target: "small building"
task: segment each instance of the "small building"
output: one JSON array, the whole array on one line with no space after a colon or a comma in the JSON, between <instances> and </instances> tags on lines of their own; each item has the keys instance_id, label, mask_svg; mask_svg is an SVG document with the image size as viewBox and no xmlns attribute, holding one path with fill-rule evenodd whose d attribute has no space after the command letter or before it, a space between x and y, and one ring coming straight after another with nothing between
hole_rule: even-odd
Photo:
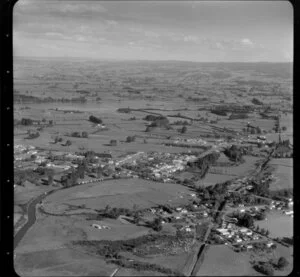
<instances>
[{"instance_id":1,"label":"small building","mask_svg":"<svg viewBox=\"0 0 300 277\"><path fill-rule=\"evenodd\" d=\"M269 242L265 245L268 247L271 247L274 243L273 242Z\"/></svg>"}]
</instances>

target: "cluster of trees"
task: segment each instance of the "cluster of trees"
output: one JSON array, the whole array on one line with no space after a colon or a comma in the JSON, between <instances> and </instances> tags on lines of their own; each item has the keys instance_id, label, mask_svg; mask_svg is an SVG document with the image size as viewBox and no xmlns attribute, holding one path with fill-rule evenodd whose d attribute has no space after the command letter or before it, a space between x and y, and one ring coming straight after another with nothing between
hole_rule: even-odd
<instances>
[{"instance_id":1,"label":"cluster of trees","mask_svg":"<svg viewBox=\"0 0 300 277\"><path fill-rule=\"evenodd\" d=\"M179 120L174 122L170 125L182 125L186 126L187 125L192 125L186 120L183 121Z\"/></svg>"},{"instance_id":2,"label":"cluster of trees","mask_svg":"<svg viewBox=\"0 0 300 277\"><path fill-rule=\"evenodd\" d=\"M33 124L33 120L28 118L22 118L20 124L25 126L29 126Z\"/></svg>"},{"instance_id":3,"label":"cluster of trees","mask_svg":"<svg viewBox=\"0 0 300 277\"><path fill-rule=\"evenodd\" d=\"M101 119L96 117L92 115L89 117L89 121L91 121L93 123L98 124L102 124L102 120Z\"/></svg>"},{"instance_id":4,"label":"cluster of trees","mask_svg":"<svg viewBox=\"0 0 300 277\"><path fill-rule=\"evenodd\" d=\"M264 262L264 264L262 261L261 263L255 264L253 267L255 270L261 273L269 276L273 276L274 275L274 271L273 267L271 263Z\"/></svg>"},{"instance_id":5,"label":"cluster of trees","mask_svg":"<svg viewBox=\"0 0 300 277\"><path fill-rule=\"evenodd\" d=\"M268 262L259 262L257 263L253 266L255 270L261 273L269 276L273 276L274 274L274 269L278 270L282 270L288 266L289 264L288 260L285 257L281 256L278 260L277 262L270 261Z\"/></svg>"},{"instance_id":6,"label":"cluster of trees","mask_svg":"<svg viewBox=\"0 0 300 277\"><path fill-rule=\"evenodd\" d=\"M269 230L265 229L266 228L261 228L257 225L255 228L255 231L261 234L262 235L269 236L270 233Z\"/></svg>"},{"instance_id":7,"label":"cluster of trees","mask_svg":"<svg viewBox=\"0 0 300 277\"><path fill-rule=\"evenodd\" d=\"M29 170L15 170L14 175L14 183L20 186L23 186L25 181L28 181L33 183L37 183L39 178L40 178L39 174L34 172L35 171Z\"/></svg>"},{"instance_id":8,"label":"cluster of trees","mask_svg":"<svg viewBox=\"0 0 300 277\"><path fill-rule=\"evenodd\" d=\"M127 143L134 142L136 137L134 136L127 136L126 141Z\"/></svg>"},{"instance_id":9,"label":"cluster of trees","mask_svg":"<svg viewBox=\"0 0 300 277\"><path fill-rule=\"evenodd\" d=\"M253 98L251 102L256 105L264 105L264 103L258 99L257 98Z\"/></svg>"},{"instance_id":10,"label":"cluster of trees","mask_svg":"<svg viewBox=\"0 0 300 277\"><path fill-rule=\"evenodd\" d=\"M62 142L63 140L64 139L58 136L57 135L54 139L54 144L59 143L57 142Z\"/></svg>"},{"instance_id":11,"label":"cluster of trees","mask_svg":"<svg viewBox=\"0 0 300 277\"><path fill-rule=\"evenodd\" d=\"M74 169L69 173L67 175L63 175L61 178L61 183L63 187L70 187L78 184L78 178L83 179L85 175L86 166L85 162L82 162L74 171Z\"/></svg>"},{"instance_id":12,"label":"cluster of trees","mask_svg":"<svg viewBox=\"0 0 300 277\"><path fill-rule=\"evenodd\" d=\"M73 132L69 135L72 137L79 137L80 139L80 137L84 138L88 138L88 133L86 131L80 132L82 133L75 131L77 132Z\"/></svg>"},{"instance_id":13,"label":"cluster of trees","mask_svg":"<svg viewBox=\"0 0 300 277\"><path fill-rule=\"evenodd\" d=\"M166 119L168 118L163 116L159 116L154 120L153 120L151 124L147 127L156 127L168 129L172 129L172 127L171 127L168 119ZM147 132L147 129L146 130Z\"/></svg>"},{"instance_id":14,"label":"cluster of trees","mask_svg":"<svg viewBox=\"0 0 300 277\"><path fill-rule=\"evenodd\" d=\"M261 128L257 126L258 127L247 126L247 128L243 130L246 132L252 134L262 134L262 132Z\"/></svg>"},{"instance_id":15,"label":"cluster of trees","mask_svg":"<svg viewBox=\"0 0 300 277\"><path fill-rule=\"evenodd\" d=\"M253 189L252 191L255 195L268 197L270 192L269 190L270 182L271 181L267 180L264 182L256 181L252 181Z\"/></svg>"},{"instance_id":16,"label":"cluster of trees","mask_svg":"<svg viewBox=\"0 0 300 277\"><path fill-rule=\"evenodd\" d=\"M239 162L243 162L243 155L242 150L235 145L232 145L231 147L224 150L224 154L227 156L230 161Z\"/></svg>"},{"instance_id":17,"label":"cluster of trees","mask_svg":"<svg viewBox=\"0 0 300 277\"><path fill-rule=\"evenodd\" d=\"M117 112L122 113L130 113L131 111L132 110L128 107L129 108L121 108L117 109Z\"/></svg>"},{"instance_id":18,"label":"cluster of trees","mask_svg":"<svg viewBox=\"0 0 300 277\"><path fill-rule=\"evenodd\" d=\"M112 261L112 262L117 265L120 266L127 268L132 268L138 271L153 271L162 273L168 276L185 276L180 272L173 270L169 268L166 268L162 266L157 264L153 264L145 262L137 261L129 261L126 259L119 259L117 260Z\"/></svg>"},{"instance_id":19,"label":"cluster of trees","mask_svg":"<svg viewBox=\"0 0 300 277\"><path fill-rule=\"evenodd\" d=\"M185 126L181 127L183 128L178 129L178 133L179 131L182 135L183 134L187 132L187 127Z\"/></svg>"},{"instance_id":20,"label":"cluster of trees","mask_svg":"<svg viewBox=\"0 0 300 277\"><path fill-rule=\"evenodd\" d=\"M247 119L248 118L248 114L246 113L233 113L229 116L229 120L243 119Z\"/></svg>"},{"instance_id":21,"label":"cluster of trees","mask_svg":"<svg viewBox=\"0 0 300 277\"><path fill-rule=\"evenodd\" d=\"M48 178L48 184L51 185L53 184L54 172L54 170L52 169L40 167L39 167L35 170L28 169L24 170L15 170L14 175L14 183L18 185L23 186L25 181L28 181L35 184L39 185L40 179L45 176Z\"/></svg>"},{"instance_id":22,"label":"cluster of trees","mask_svg":"<svg viewBox=\"0 0 300 277\"><path fill-rule=\"evenodd\" d=\"M210 112L217 115L222 116L227 116L227 112L220 108L215 108L210 111Z\"/></svg>"},{"instance_id":23,"label":"cluster of trees","mask_svg":"<svg viewBox=\"0 0 300 277\"><path fill-rule=\"evenodd\" d=\"M238 219L238 223L237 224L244 227L249 228L253 227L254 225L254 220L252 216L250 214L246 213L240 214L242 213L238 214L237 219Z\"/></svg>"},{"instance_id":24,"label":"cluster of trees","mask_svg":"<svg viewBox=\"0 0 300 277\"><path fill-rule=\"evenodd\" d=\"M72 142L69 140L66 141L64 146L68 146L72 145Z\"/></svg>"},{"instance_id":25,"label":"cluster of trees","mask_svg":"<svg viewBox=\"0 0 300 277\"><path fill-rule=\"evenodd\" d=\"M98 216L100 217L116 219L117 218L121 215L125 215L128 216L133 217L133 219L134 223L138 223L140 221L141 217L140 213L134 205L132 209L124 208L119 208L115 207L111 208L108 204L103 210L99 211L99 212Z\"/></svg>"},{"instance_id":26,"label":"cluster of trees","mask_svg":"<svg viewBox=\"0 0 300 277\"><path fill-rule=\"evenodd\" d=\"M113 146L117 146L117 140L113 139L111 140L110 141L110 145Z\"/></svg>"},{"instance_id":27,"label":"cluster of trees","mask_svg":"<svg viewBox=\"0 0 300 277\"><path fill-rule=\"evenodd\" d=\"M148 226L153 229L153 230L158 232L162 230L162 220L159 218L155 218L154 220L148 223Z\"/></svg>"},{"instance_id":28,"label":"cluster of trees","mask_svg":"<svg viewBox=\"0 0 300 277\"><path fill-rule=\"evenodd\" d=\"M199 158L195 161L191 162L191 161L187 163L187 166L193 169L193 170L195 169L199 172L199 176L200 178L204 178L208 171L211 164L215 163L219 158L221 153L213 152L201 158Z\"/></svg>"},{"instance_id":29,"label":"cluster of trees","mask_svg":"<svg viewBox=\"0 0 300 277\"><path fill-rule=\"evenodd\" d=\"M34 139L39 137L40 135L41 134L37 131L33 132L29 131L28 136L24 138L27 139Z\"/></svg>"}]
</instances>

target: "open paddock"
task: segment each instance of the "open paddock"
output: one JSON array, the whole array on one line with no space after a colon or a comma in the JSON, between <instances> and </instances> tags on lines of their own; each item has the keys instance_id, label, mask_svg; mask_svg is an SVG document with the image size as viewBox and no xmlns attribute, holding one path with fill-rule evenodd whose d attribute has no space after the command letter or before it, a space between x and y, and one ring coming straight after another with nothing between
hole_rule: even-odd
<instances>
[{"instance_id":1,"label":"open paddock","mask_svg":"<svg viewBox=\"0 0 300 277\"><path fill-rule=\"evenodd\" d=\"M269 230L270 234L269 236L273 238L280 237L289 237L293 236L293 228L294 220L291 216L283 214L282 211L270 211L267 215L267 220L260 221L256 221L255 224L262 228Z\"/></svg>"},{"instance_id":2,"label":"open paddock","mask_svg":"<svg viewBox=\"0 0 300 277\"><path fill-rule=\"evenodd\" d=\"M116 266L107 263L99 257L93 256L70 249L57 249L53 250L39 251L29 253L17 254L14 263L15 272L20 276L110 276L116 268Z\"/></svg>"},{"instance_id":3,"label":"open paddock","mask_svg":"<svg viewBox=\"0 0 300 277\"><path fill-rule=\"evenodd\" d=\"M270 190L277 190L284 189L293 188L293 159L289 158L284 158L280 159L272 159L269 164L270 165L275 169L273 172L275 179L270 185Z\"/></svg>"},{"instance_id":4,"label":"open paddock","mask_svg":"<svg viewBox=\"0 0 300 277\"><path fill-rule=\"evenodd\" d=\"M55 206L65 203L76 205L84 205L88 208L97 209L102 209L109 205L112 207L117 207L132 208L134 204L141 208L147 208L159 204L163 204L170 200L171 200L170 204L183 203L189 200L188 192L189 194L189 189L178 184L164 183L155 182L139 179L118 179L86 185L78 186L59 191L51 195L45 199L45 208L47 211L47 202ZM185 194L184 198L178 198L179 193Z\"/></svg>"},{"instance_id":5,"label":"open paddock","mask_svg":"<svg viewBox=\"0 0 300 277\"><path fill-rule=\"evenodd\" d=\"M246 254L234 252L232 249L225 245L214 245L209 247L209 248L205 254L204 259L199 271L196 274L196 276L232 276L257 275L257 272L250 266L249 259Z\"/></svg>"}]
</instances>

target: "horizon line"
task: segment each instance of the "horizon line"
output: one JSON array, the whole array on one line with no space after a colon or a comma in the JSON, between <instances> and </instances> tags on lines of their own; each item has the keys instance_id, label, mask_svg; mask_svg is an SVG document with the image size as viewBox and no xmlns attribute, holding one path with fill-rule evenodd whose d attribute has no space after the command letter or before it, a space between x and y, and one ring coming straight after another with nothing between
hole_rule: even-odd
<instances>
[{"instance_id":1,"label":"horizon line","mask_svg":"<svg viewBox=\"0 0 300 277\"><path fill-rule=\"evenodd\" d=\"M182 62L203 63L283 63L281 64L288 63L293 63L293 61L202 61L182 60L170 59L162 60L156 59L158 60L152 59L129 59L109 58L102 58L82 57L61 56L50 57L42 56L20 56L14 55L13 58L34 59L54 59L52 60L59 59L71 59L84 60L105 61L114 61L135 62L133 61L142 62Z\"/></svg>"}]
</instances>

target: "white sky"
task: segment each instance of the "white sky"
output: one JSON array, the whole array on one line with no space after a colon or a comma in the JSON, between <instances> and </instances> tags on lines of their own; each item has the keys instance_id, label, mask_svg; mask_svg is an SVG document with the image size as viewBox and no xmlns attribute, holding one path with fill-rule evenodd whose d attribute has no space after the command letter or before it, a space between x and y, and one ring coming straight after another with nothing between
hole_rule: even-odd
<instances>
[{"instance_id":1,"label":"white sky","mask_svg":"<svg viewBox=\"0 0 300 277\"><path fill-rule=\"evenodd\" d=\"M158 1L93 1L19 0L14 9L14 55L19 56L50 57L75 57L105 59L179 60L211 62L254 62L258 61L281 62L289 62L293 60L293 6L287 1Z\"/></svg>"}]
</instances>

